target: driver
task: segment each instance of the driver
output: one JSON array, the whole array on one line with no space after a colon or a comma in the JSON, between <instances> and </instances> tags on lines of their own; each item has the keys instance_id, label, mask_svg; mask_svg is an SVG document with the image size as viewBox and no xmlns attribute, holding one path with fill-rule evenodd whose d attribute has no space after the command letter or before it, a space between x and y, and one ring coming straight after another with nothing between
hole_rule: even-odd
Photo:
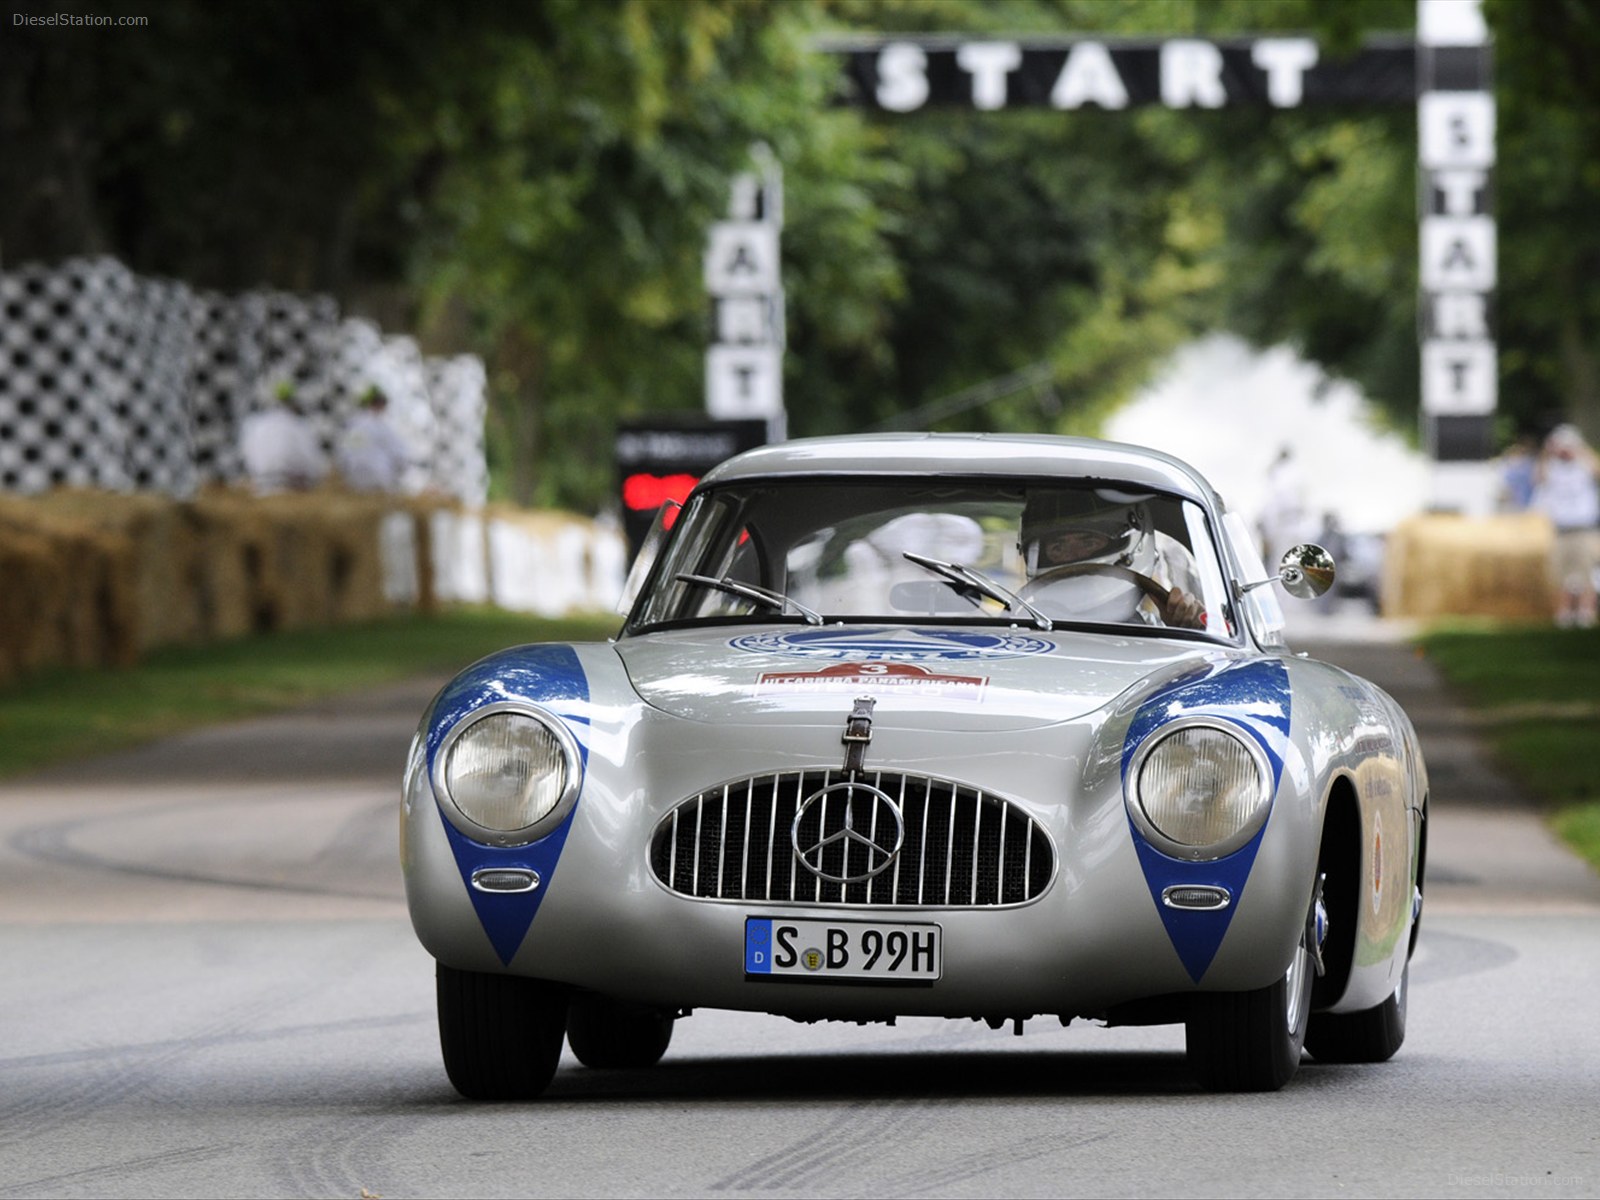
<instances>
[{"instance_id":1,"label":"driver","mask_svg":"<svg viewBox=\"0 0 1600 1200\"><path fill-rule=\"evenodd\" d=\"M1189 551L1178 541L1155 530L1146 498L1107 491L1061 490L1029 492L1019 526L1019 547L1031 585L1024 593L1073 619L1119 622L1140 621L1196 629L1205 627L1204 606L1197 597ZM1151 578L1170 590L1155 598L1116 568L1121 567ZM1105 571L1066 572L1061 568L1094 564L1105 566ZM1174 585L1181 580L1190 590Z\"/></svg>"}]
</instances>

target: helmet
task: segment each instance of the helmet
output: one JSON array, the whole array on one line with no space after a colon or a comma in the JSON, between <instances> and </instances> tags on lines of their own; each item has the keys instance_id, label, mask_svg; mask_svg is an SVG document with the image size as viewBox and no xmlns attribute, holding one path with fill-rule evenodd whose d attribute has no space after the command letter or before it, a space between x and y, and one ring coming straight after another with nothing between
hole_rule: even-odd
<instances>
[{"instance_id":1,"label":"helmet","mask_svg":"<svg viewBox=\"0 0 1600 1200\"><path fill-rule=\"evenodd\" d=\"M1123 566L1149 576L1156 562L1156 542L1147 497L1105 490L1071 489L1040 490L1028 492L1019 525L1019 549L1029 577L1034 580L1061 566L1092 563ZM1138 585L1108 573L1066 576L1034 591L1029 598L1052 615L1081 620L1125 622L1134 619L1143 595Z\"/></svg>"}]
</instances>

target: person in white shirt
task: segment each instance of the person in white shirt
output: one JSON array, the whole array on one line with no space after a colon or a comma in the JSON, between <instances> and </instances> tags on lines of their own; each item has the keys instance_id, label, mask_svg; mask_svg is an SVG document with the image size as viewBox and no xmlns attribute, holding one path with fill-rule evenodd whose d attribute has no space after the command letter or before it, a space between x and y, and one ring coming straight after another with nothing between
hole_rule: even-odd
<instances>
[{"instance_id":1,"label":"person in white shirt","mask_svg":"<svg viewBox=\"0 0 1600 1200\"><path fill-rule=\"evenodd\" d=\"M386 418L387 397L378 387L370 387L363 395L360 408L345 428L336 451L337 468L346 485L355 491L378 492L396 492L401 490L406 469L411 461L411 450L406 441Z\"/></svg>"},{"instance_id":2,"label":"person in white shirt","mask_svg":"<svg viewBox=\"0 0 1600 1200\"><path fill-rule=\"evenodd\" d=\"M328 468L326 457L309 422L299 413L292 387L283 383L276 391L270 407L250 414L241 422L239 440L240 453L252 487L259 494L304 490L314 487L326 476Z\"/></svg>"},{"instance_id":3,"label":"person in white shirt","mask_svg":"<svg viewBox=\"0 0 1600 1200\"><path fill-rule=\"evenodd\" d=\"M1587 445L1580 432L1571 424L1562 424L1548 434L1536 472L1533 506L1548 515L1556 531L1551 563L1552 583L1558 595L1555 617L1557 625L1591 627L1596 624L1595 572L1600 566L1600 457Z\"/></svg>"}]
</instances>

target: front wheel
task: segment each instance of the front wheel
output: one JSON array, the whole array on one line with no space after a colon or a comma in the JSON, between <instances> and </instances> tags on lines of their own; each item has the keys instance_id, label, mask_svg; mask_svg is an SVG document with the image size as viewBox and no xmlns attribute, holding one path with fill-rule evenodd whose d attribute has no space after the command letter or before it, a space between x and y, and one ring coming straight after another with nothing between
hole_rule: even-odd
<instances>
[{"instance_id":1,"label":"front wheel","mask_svg":"<svg viewBox=\"0 0 1600 1200\"><path fill-rule=\"evenodd\" d=\"M1406 964L1398 987L1385 1001L1371 1008L1347 1014L1319 1013L1311 1019L1304 1046L1318 1061L1326 1063L1374 1063L1386 1061L1396 1053L1404 1040L1409 982L1409 963Z\"/></svg>"},{"instance_id":2,"label":"front wheel","mask_svg":"<svg viewBox=\"0 0 1600 1200\"><path fill-rule=\"evenodd\" d=\"M1186 1023L1187 1060L1204 1089L1221 1092L1275 1091L1283 1087L1297 1070L1305 1041L1315 969L1304 935L1285 974L1269 986L1247 992L1207 993L1196 996Z\"/></svg>"},{"instance_id":3,"label":"front wheel","mask_svg":"<svg viewBox=\"0 0 1600 1200\"><path fill-rule=\"evenodd\" d=\"M567 989L561 985L522 977L460 970L437 964L437 1006L442 1054L449 1080L462 1096L477 1100L497 1101L534 1099L541 1094L552 1080L560 1057L568 1005Z\"/></svg>"},{"instance_id":4,"label":"front wheel","mask_svg":"<svg viewBox=\"0 0 1600 1200\"><path fill-rule=\"evenodd\" d=\"M567 1018L567 1039L575 1057L589 1068L641 1068L653 1065L661 1058L671 1041L676 1019L671 1013L595 994L574 996Z\"/></svg>"}]
</instances>

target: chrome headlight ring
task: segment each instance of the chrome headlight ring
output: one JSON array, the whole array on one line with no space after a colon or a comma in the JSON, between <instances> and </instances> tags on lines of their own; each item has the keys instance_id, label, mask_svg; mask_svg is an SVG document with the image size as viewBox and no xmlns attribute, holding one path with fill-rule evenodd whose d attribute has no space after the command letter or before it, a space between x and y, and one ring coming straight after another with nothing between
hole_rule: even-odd
<instances>
[{"instance_id":1,"label":"chrome headlight ring","mask_svg":"<svg viewBox=\"0 0 1600 1200\"><path fill-rule=\"evenodd\" d=\"M528 845L552 832L573 808L582 782L582 762L576 738L556 715L528 702L504 701L480 706L460 719L446 734L434 755L430 780L441 811L458 831L480 843L505 847Z\"/></svg>"},{"instance_id":2,"label":"chrome headlight ring","mask_svg":"<svg viewBox=\"0 0 1600 1200\"><path fill-rule=\"evenodd\" d=\"M1272 774L1265 752L1254 739L1226 721L1205 717L1184 717L1166 724L1145 739L1129 763L1124 802L1137 829L1153 847L1172 858L1188 861L1214 861L1240 850L1260 830L1270 812Z\"/></svg>"}]
</instances>

